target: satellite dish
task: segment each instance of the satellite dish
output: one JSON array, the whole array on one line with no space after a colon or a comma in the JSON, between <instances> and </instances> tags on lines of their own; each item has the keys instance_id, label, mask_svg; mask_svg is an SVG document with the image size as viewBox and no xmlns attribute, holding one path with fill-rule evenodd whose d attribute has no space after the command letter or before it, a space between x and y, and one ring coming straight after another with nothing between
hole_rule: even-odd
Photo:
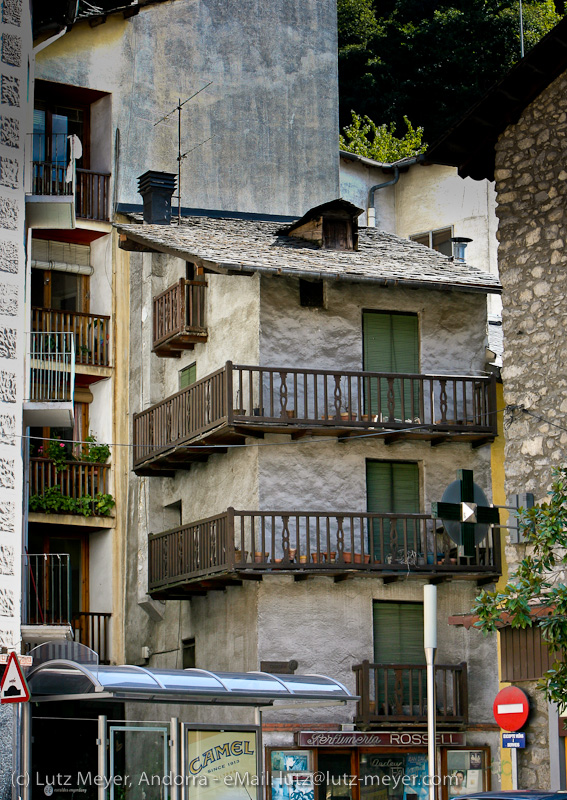
<instances>
[{"instance_id":1,"label":"satellite dish","mask_svg":"<svg viewBox=\"0 0 567 800\"><path fill-rule=\"evenodd\" d=\"M461 480L456 480L447 487L442 497L442 502L450 503L458 505L462 504L461 495L462 487ZM442 520L444 529L453 542L460 546L463 544L462 537L462 523L457 521ZM474 523L474 541L475 545L479 545L486 537L488 532L488 525L483 523ZM478 506L488 507L490 505L486 496L481 488L474 482L473 489L474 503Z\"/></svg>"}]
</instances>

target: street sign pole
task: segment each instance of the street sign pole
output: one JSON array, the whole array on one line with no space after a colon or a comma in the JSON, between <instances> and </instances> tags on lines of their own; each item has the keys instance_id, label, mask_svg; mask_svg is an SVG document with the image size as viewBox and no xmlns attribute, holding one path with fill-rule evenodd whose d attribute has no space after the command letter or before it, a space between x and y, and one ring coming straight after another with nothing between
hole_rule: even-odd
<instances>
[{"instance_id":1,"label":"street sign pole","mask_svg":"<svg viewBox=\"0 0 567 800\"><path fill-rule=\"evenodd\" d=\"M428 773L429 781L428 794L429 800L436 800L434 780L436 771L436 711L435 688L435 657L437 646L437 586L428 584L424 588L424 647L426 660L427 682L427 719L428 741Z\"/></svg>"},{"instance_id":2,"label":"street sign pole","mask_svg":"<svg viewBox=\"0 0 567 800\"><path fill-rule=\"evenodd\" d=\"M512 780L512 789L517 791L518 787L518 751L516 748L512 748L511 751Z\"/></svg>"}]
</instances>

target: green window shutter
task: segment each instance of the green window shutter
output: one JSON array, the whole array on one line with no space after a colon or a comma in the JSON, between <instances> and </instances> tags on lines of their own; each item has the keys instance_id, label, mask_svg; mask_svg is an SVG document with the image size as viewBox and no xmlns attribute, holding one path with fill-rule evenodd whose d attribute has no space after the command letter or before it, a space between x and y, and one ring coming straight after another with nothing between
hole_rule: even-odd
<instances>
[{"instance_id":1,"label":"green window shutter","mask_svg":"<svg viewBox=\"0 0 567 800\"><path fill-rule=\"evenodd\" d=\"M181 390L187 387L196 382L196 363L195 363L179 371L179 389Z\"/></svg>"},{"instance_id":2,"label":"green window shutter","mask_svg":"<svg viewBox=\"0 0 567 800\"><path fill-rule=\"evenodd\" d=\"M373 607L374 663L391 664L425 664L423 636L423 603L403 603L374 601Z\"/></svg>"},{"instance_id":3,"label":"green window shutter","mask_svg":"<svg viewBox=\"0 0 567 800\"><path fill-rule=\"evenodd\" d=\"M414 374L419 373L419 336L417 315L396 314L377 312L363 312L363 368L367 372ZM365 410L369 415L376 415L380 421L405 422L417 421L420 416L420 382L406 379L395 378L389 381L381 378L378 391L378 379L373 379L366 385ZM393 407L389 407L389 389L391 385L393 400Z\"/></svg>"},{"instance_id":4,"label":"green window shutter","mask_svg":"<svg viewBox=\"0 0 567 800\"><path fill-rule=\"evenodd\" d=\"M374 461L368 460L366 464L367 508L368 513L384 514L389 513L420 513L419 489L419 469L417 463ZM369 524L369 536L371 551L375 559L381 563L398 562L405 554L404 547L420 556L423 548L420 544L418 523L400 520L391 527L391 523L385 520L381 527L380 521L376 520Z\"/></svg>"}]
</instances>

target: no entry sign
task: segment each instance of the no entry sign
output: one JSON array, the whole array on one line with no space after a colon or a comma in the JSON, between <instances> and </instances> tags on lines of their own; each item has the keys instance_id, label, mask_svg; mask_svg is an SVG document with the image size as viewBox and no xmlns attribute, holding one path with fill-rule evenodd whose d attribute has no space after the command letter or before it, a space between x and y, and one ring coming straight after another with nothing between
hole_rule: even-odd
<instances>
[{"instance_id":1,"label":"no entry sign","mask_svg":"<svg viewBox=\"0 0 567 800\"><path fill-rule=\"evenodd\" d=\"M493 710L495 721L503 730L510 731L517 731L524 726L528 716L529 710L529 701L527 696L521 689L512 686L504 689L499 692L496 697L493 706Z\"/></svg>"}]
</instances>

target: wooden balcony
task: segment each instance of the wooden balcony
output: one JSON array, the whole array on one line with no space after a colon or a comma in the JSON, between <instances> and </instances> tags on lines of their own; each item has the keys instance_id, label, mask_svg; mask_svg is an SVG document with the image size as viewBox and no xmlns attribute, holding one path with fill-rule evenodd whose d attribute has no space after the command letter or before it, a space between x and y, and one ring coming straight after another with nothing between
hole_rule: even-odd
<instances>
[{"instance_id":1,"label":"wooden balcony","mask_svg":"<svg viewBox=\"0 0 567 800\"><path fill-rule=\"evenodd\" d=\"M57 494L63 497L78 501L85 497L92 498L82 513L95 517L99 514L96 504L96 494L109 494L110 464L103 464L81 461L66 461L64 470L57 472L55 461L45 458L31 457L30 461L29 478L30 483L29 488L30 499L34 494L44 498L48 490L58 487ZM50 513L73 513L63 509L54 508ZM57 503L58 498L53 502Z\"/></svg>"},{"instance_id":2,"label":"wooden balcony","mask_svg":"<svg viewBox=\"0 0 567 800\"><path fill-rule=\"evenodd\" d=\"M110 173L103 173L85 169L77 168L76 173L75 204L77 217L90 220L109 221L109 197Z\"/></svg>"},{"instance_id":3,"label":"wooden balcony","mask_svg":"<svg viewBox=\"0 0 567 800\"><path fill-rule=\"evenodd\" d=\"M207 330L205 324L205 296L207 284L202 281L192 281L181 278L178 282L153 298L153 340L152 351L160 356L169 357L179 357L182 351L194 348L195 343L207 341Z\"/></svg>"},{"instance_id":4,"label":"wooden balcony","mask_svg":"<svg viewBox=\"0 0 567 800\"><path fill-rule=\"evenodd\" d=\"M500 575L500 539L498 530L489 528L485 539L475 547L474 556L464 557L444 531L440 521L423 514L382 514L335 512L329 513L290 511L236 511L230 508L227 512L149 537L149 590L154 598L182 598L246 580L261 580L266 574L288 572L300 580L312 575L327 575L339 580L357 575L382 577L386 583L411 577L462 578L488 582Z\"/></svg>"},{"instance_id":5,"label":"wooden balcony","mask_svg":"<svg viewBox=\"0 0 567 800\"><path fill-rule=\"evenodd\" d=\"M354 722L362 727L387 726L394 724L413 724L424 727L427 723L427 686L425 665L405 664L375 664L365 660L362 664L353 666L356 677L356 694L361 697L357 704ZM438 724L460 726L466 724L468 717L467 666L464 662L457 665L436 665L435 670L436 696L436 718Z\"/></svg>"},{"instance_id":6,"label":"wooden balcony","mask_svg":"<svg viewBox=\"0 0 567 800\"><path fill-rule=\"evenodd\" d=\"M44 308L32 307L31 320L33 332L74 333L75 351L75 364L89 366L100 366L107 367L110 363L110 317L105 315L97 315L80 312L64 311Z\"/></svg>"},{"instance_id":7,"label":"wooden balcony","mask_svg":"<svg viewBox=\"0 0 567 800\"><path fill-rule=\"evenodd\" d=\"M486 376L396 374L240 366L227 362L226 366L133 417L134 469L138 475L172 475L175 469L188 469L193 461L204 460L223 445L242 442L245 436L262 436L266 433L286 433L295 438L306 435L324 435L344 437L374 435L387 444L409 439L426 440L436 445L446 442L469 442L475 447L491 442L496 436L496 409L495 378Z\"/></svg>"}]
</instances>

